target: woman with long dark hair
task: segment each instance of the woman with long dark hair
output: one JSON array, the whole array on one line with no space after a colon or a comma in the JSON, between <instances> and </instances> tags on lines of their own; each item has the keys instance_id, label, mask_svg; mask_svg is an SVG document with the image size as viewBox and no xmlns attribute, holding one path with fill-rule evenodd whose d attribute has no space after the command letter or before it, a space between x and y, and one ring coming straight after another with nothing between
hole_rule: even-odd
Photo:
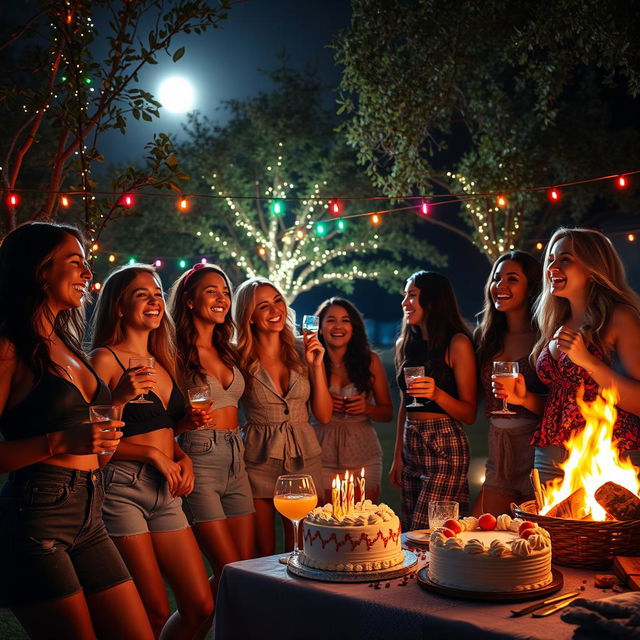
<instances>
[{"instance_id":1,"label":"woman with long dark hair","mask_svg":"<svg viewBox=\"0 0 640 640\"><path fill-rule=\"evenodd\" d=\"M485 397L485 415L489 420L489 448L484 483L473 509L474 516L486 512L497 514L509 512L511 502L521 503L534 496L530 480L534 450L529 442L539 421L539 415L527 407L514 405L512 415L491 414L502 407L502 398L507 397L503 392L494 393L492 385L492 362L497 361L518 362L519 376L537 394L545 393L545 388L538 379L535 370L530 363L530 355L538 336L533 314L533 306L540 291L542 271L539 261L524 251L511 251L501 256L495 261L485 287L484 304L479 325L474 335L481 382ZM538 410L538 404L531 409Z\"/></svg>"},{"instance_id":2,"label":"woman with long dark hair","mask_svg":"<svg viewBox=\"0 0 640 640\"><path fill-rule=\"evenodd\" d=\"M192 423L178 438L180 446L192 458L195 480L194 491L183 497L183 506L201 548L213 568L216 587L225 564L250 558L253 552L254 534L254 508L250 485L244 462L244 445L238 429L238 403L246 385L238 367L239 359L232 341L235 329L232 318L232 286L226 274L219 266L199 263L181 275L173 286L170 295L170 310L176 326L179 380L185 392L189 387L208 386L213 404L204 428Z\"/></svg>"},{"instance_id":3,"label":"woman with long dark hair","mask_svg":"<svg viewBox=\"0 0 640 640\"><path fill-rule=\"evenodd\" d=\"M85 257L85 242L78 230L70 226L39 222L22 225L5 237L0 247L0 430L5 441L0 442L0 473L10 472L0 494L0 606L9 606L31 638L60 638L82 640L99 637L152 638L151 629L139 596L122 559L107 534L101 516L103 495L101 465L114 451L122 434L120 421L89 424L89 406L111 404L111 392L87 362L81 347L84 324L82 310L92 276Z\"/></svg>"},{"instance_id":4,"label":"woman with long dark hair","mask_svg":"<svg viewBox=\"0 0 640 640\"><path fill-rule=\"evenodd\" d=\"M450 282L442 275L434 272L421 271L411 275L406 284L402 304L404 315L401 334L396 344L396 366L401 394L394 458L390 473L391 483L402 490L402 528L406 530L428 527L428 503L432 501L451 500L459 502L462 513L467 509L469 500L467 476L469 461L468 440L461 423L473 424L476 413L476 363L469 331L462 317ZM414 366L424 367L425 375L416 378L407 389L403 369ZM412 399L416 399L417 408L411 407Z\"/></svg>"},{"instance_id":5,"label":"woman with long dark hair","mask_svg":"<svg viewBox=\"0 0 640 640\"><path fill-rule=\"evenodd\" d=\"M379 356L371 349L362 316L352 303L340 297L333 297L323 302L315 313L320 319L320 328L318 336L325 349L324 361L327 379L333 402L333 412L330 423L316 426L316 434L322 449L322 458L325 500L331 501L331 480L348 469L356 476L364 467L366 482L366 496L376 503L379 499L382 468L382 449L372 421L386 422L392 419L393 411L387 378Z\"/></svg>"},{"instance_id":6,"label":"woman with long dark hair","mask_svg":"<svg viewBox=\"0 0 640 640\"><path fill-rule=\"evenodd\" d=\"M252 489L256 511L257 549L261 556L274 554L275 550L275 513L273 498L276 480L282 474L302 473L312 475L317 491L322 485L322 467L321 450L315 433L309 422L309 407L319 422L326 423L330 420L332 405L323 365L324 348L315 335L304 335L303 344L298 343L295 336L292 314L283 294L273 283L264 278L252 278L241 284L236 291L234 302L234 317L238 334L237 347L246 384L242 402L246 420L243 430L245 441L245 461ZM286 549L293 549L293 530L289 520L283 517Z\"/></svg>"},{"instance_id":7,"label":"woman with long dark hair","mask_svg":"<svg viewBox=\"0 0 640 640\"><path fill-rule=\"evenodd\" d=\"M173 323L167 314L160 279L152 266L137 264L118 268L107 277L100 292L93 319L92 362L112 390L114 404L123 407L124 435L118 451L106 470L105 481L106 492L103 515L106 526L134 578L156 635L165 638L203 638L209 629L213 612L213 598L198 545L182 510L181 497L193 491L194 480L191 461L174 439L174 428L198 418L187 411L182 395L176 383L176 358ZM177 610L171 617L164 578L175 594ZM133 359L154 358L154 365L136 366ZM140 403L139 394L144 394L146 402Z\"/></svg>"}]
</instances>

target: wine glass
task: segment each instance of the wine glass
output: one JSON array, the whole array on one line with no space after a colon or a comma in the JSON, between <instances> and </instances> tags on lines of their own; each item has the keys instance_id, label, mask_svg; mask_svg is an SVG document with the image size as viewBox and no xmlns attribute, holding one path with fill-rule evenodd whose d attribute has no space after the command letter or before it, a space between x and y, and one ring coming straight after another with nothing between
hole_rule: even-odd
<instances>
[{"instance_id":1,"label":"wine glass","mask_svg":"<svg viewBox=\"0 0 640 640\"><path fill-rule=\"evenodd\" d=\"M188 388L187 393L190 405L193 409L200 409L205 411L210 407L213 400L210 385L202 385ZM197 429L204 429L214 427L214 424L207 423Z\"/></svg>"},{"instance_id":2,"label":"wine glass","mask_svg":"<svg viewBox=\"0 0 640 640\"><path fill-rule=\"evenodd\" d=\"M411 383L416 379L425 376L425 371L424 366L415 366L411 367L404 367L403 371L408 395L408 389ZM406 406L406 408L422 408L422 405L414 397L412 403Z\"/></svg>"},{"instance_id":3,"label":"wine glass","mask_svg":"<svg viewBox=\"0 0 640 640\"><path fill-rule=\"evenodd\" d=\"M347 411L347 407L348 399L357 395L358 395L358 391L354 384L349 384L342 389L342 396L344 403L344 413L343 418L347 418L349 415Z\"/></svg>"},{"instance_id":4,"label":"wine glass","mask_svg":"<svg viewBox=\"0 0 640 640\"><path fill-rule=\"evenodd\" d=\"M503 403L502 409L492 411L492 415L515 415L515 412L508 409L507 397L514 394L515 384L518 377L519 369L518 362L498 361L493 361L492 379L500 381L504 388L504 392L508 395L502 399Z\"/></svg>"},{"instance_id":5,"label":"wine glass","mask_svg":"<svg viewBox=\"0 0 640 640\"><path fill-rule=\"evenodd\" d=\"M112 405L91 405L89 408L89 421L92 423L108 422L112 420L119 420L117 408ZM115 450L104 450L97 452L99 455L112 455ZM115 427L101 429L102 432L106 433L119 430Z\"/></svg>"},{"instance_id":6,"label":"wine glass","mask_svg":"<svg viewBox=\"0 0 640 640\"><path fill-rule=\"evenodd\" d=\"M152 357L133 357L129 359L129 368L149 367L153 368L155 365L155 359ZM131 403L152 403L152 401L145 398L145 394L143 393L136 398L128 402Z\"/></svg>"},{"instance_id":7,"label":"wine glass","mask_svg":"<svg viewBox=\"0 0 640 640\"><path fill-rule=\"evenodd\" d=\"M293 525L294 541L294 548L290 558L296 558L300 553L298 542L298 526L300 521L313 509L317 506L318 498L312 476L304 474L280 475L276 482L273 499L276 510L291 521Z\"/></svg>"},{"instance_id":8,"label":"wine glass","mask_svg":"<svg viewBox=\"0 0 640 640\"><path fill-rule=\"evenodd\" d=\"M311 315L304 315L302 323L302 329L307 331L309 333L317 333L319 330L320 321L319 316Z\"/></svg>"}]
</instances>

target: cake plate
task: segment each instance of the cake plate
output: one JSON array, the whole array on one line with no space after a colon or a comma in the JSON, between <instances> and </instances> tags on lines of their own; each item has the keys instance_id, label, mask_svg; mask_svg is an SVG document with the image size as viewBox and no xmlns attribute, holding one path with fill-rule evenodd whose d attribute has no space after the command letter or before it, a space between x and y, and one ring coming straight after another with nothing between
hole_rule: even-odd
<instances>
[{"instance_id":1,"label":"cake plate","mask_svg":"<svg viewBox=\"0 0 640 640\"><path fill-rule=\"evenodd\" d=\"M404 575L410 572L417 563L417 556L409 551L404 550L404 559L403 563L387 569L373 571L363 572L327 571L308 567L300 563L299 559L295 557L290 558L287 564L287 570L294 575L314 580L330 582L352 583L361 582L370 582L393 579Z\"/></svg>"},{"instance_id":2,"label":"cake plate","mask_svg":"<svg viewBox=\"0 0 640 640\"><path fill-rule=\"evenodd\" d=\"M563 576L561 572L556 569L552 568L552 582L541 588L514 592L485 592L471 591L448 587L432 582L427 575L428 565L417 573L417 580L420 587L428 591L453 598L462 599L496 602L502 602L521 601L535 599L557 592L563 587Z\"/></svg>"}]
</instances>

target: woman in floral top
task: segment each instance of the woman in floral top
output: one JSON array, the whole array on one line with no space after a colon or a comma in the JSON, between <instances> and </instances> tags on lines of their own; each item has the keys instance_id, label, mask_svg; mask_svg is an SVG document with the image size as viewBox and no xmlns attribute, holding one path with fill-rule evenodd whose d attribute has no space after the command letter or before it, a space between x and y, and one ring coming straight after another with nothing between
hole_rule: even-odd
<instances>
[{"instance_id":1,"label":"woman in floral top","mask_svg":"<svg viewBox=\"0 0 640 640\"><path fill-rule=\"evenodd\" d=\"M627 283L623 265L612 244L602 233L593 230L560 228L553 235L546 249L544 265L546 271L542 293L536 306L536 318L542 334L533 351L540 380L550 388L542 420L531 441L536 447L534 466L538 469L543 482L563 474L557 465L567 458L565 444L572 432L582 429L585 423L575 399L582 388L586 402L593 400L601 388L614 387L620 396L617 404L618 416L613 430L619 450L629 456L637 464L640 460L640 313L640 300ZM533 395L519 384L511 403L531 402Z\"/></svg>"}]
</instances>

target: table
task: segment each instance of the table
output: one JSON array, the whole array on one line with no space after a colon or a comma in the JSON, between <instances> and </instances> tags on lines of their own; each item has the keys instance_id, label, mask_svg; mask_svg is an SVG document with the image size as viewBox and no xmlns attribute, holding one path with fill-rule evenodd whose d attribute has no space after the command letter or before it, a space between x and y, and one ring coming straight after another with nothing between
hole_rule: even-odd
<instances>
[{"instance_id":1,"label":"table","mask_svg":"<svg viewBox=\"0 0 640 640\"><path fill-rule=\"evenodd\" d=\"M498 640L508 639L563 640L572 638L575 627L561 621L559 613L543 618L522 617L510 618L510 609L524 607L533 601L499 604L451 599L422 590L414 578L402 587L402 578L380 583L381 589L370 588L369 583L325 583L290 575L278 561L279 555L228 564L222 574L218 592L214 625L216 640L249 640L253 638L285 640L380 640L394 638L405 640L439 639L460 640L471 638ZM584 597L601 598L612 594L593 587L593 571L557 566L564 576L564 586L560 593L585 588Z\"/></svg>"}]
</instances>

